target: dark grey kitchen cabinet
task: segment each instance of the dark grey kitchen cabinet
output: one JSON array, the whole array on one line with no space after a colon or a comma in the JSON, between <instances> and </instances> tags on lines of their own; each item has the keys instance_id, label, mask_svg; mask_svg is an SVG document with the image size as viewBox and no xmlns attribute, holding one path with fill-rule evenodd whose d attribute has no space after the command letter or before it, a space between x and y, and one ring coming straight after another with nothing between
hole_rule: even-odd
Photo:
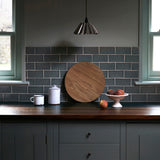
<instances>
[{"instance_id":1,"label":"dark grey kitchen cabinet","mask_svg":"<svg viewBox=\"0 0 160 160\"><path fill-rule=\"evenodd\" d=\"M1 160L46 160L46 124L43 122L39 122L31 121L33 122L17 121L2 121L1 128Z\"/></svg>"},{"instance_id":2,"label":"dark grey kitchen cabinet","mask_svg":"<svg viewBox=\"0 0 160 160\"><path fill-rule=\"evenodd\" d=\"M160 159L160 123L158 122L130 122L128 123L127 124L127 160L155 160Z\"/></svg>"},{"instance_id":3,"label":"dark grey kitchen cabinet","mask_svg":"<svg viewBox=\"0 0 160 160\"><path fill-rule=\"evenodd\" d=\"M80 121L76 122L72 121L73 122L63 122L59 123L59 144L58 142L59 148L59 153L58 158L59 156L59 160L84 160L88 159L95 160L119 160L124 159L124 154L120 153L125 151L122 149L124 149L125 139L122 134L124 128L124 124L119 122L103 121Z\"/></svg>"},{"instance_id":4,"label":"dark grey kitchen cabinet","mask_svg":"<svg viewBox=\"0 0 160 160\"><path fill-rule=\"evenodd\" d=\"M20 120L15 121L7 120L2 120L0 124L0 159L3 160L71 160L137 160L155 160L160 159L160 122L158 121L142 121L130 121L124 120L120 121L110 120L59 120L32 121Z\"/></svg>"}]
</instances>

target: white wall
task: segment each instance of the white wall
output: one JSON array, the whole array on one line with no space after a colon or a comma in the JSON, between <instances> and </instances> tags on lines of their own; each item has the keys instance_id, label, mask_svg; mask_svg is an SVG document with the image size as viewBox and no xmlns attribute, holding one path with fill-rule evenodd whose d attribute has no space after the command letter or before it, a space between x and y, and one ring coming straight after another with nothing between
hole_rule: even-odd
<instances>
[{"instance_id":1,"label":"white wall","mask_svg":"<svg viewBox=\"0 0 160 160\"><path fill-rule=\"evenodd\" d=\"M99 35L84 35L78 36L73 34L73 32L80 22L84 20L84 4L85 0L25 0L25 45L28 46L123 46L127 47L138 46L138 0L88 0L88 15L89 21L95 25L99 32Z\"/></svg>"}]
</instances>

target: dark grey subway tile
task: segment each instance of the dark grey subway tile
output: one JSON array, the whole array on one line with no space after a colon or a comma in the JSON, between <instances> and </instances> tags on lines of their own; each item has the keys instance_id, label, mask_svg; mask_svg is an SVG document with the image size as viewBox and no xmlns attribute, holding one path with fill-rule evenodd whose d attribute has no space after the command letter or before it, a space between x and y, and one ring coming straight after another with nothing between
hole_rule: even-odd
<instances>
[{"instance_id":1,"label":"dark grey subway tile","mask_svg":"<svg viewBox=\"0 0 160 160\"><path fill-rule=\"evenodd\" d=\"M137 47L132 47L132 54L139 54L139 48Z\"/></svg>"},{"instance_id":2,"label":"dark grey subway tile","mask_svg":"<svg viewBox=\"0 0 160 160\"><path fill-rule=\"evenodd\" d=\"M0 103L2 103L4 101L3 96L4 95L0 94Z\"/></svg>"},{"instance_id":3,"label":"dark grey subway tile","mask_svg":"<svg viewBox=\"0 0 160 160\"><path fill-rule=\"evenodd\" d=\"M60 62L75 62L75 55L61 55L60 58Z\"/></svg>"},{"instance_id":4,"label":"dark grey subway tile","mask_svg":"<svg viewBox=\"0 0 160 160\"><path fill-rule=\"evenodd\" d=\"M116 47L116 54L131 54L131 48L129 47Z\"/></svg>"},{"instance_id":5,"label":"dark grey subway tile","mask_svg":"<svg viewBox=\"0 0 160 160\"><path fill-rule=\"evenodd\" d=\"M145 94L132 94L132 102L147 102L147 95Z\"/></svg>"},{"instance_id":6,"label":"dark grey subway tile","mask_svg":"<svg viewBox=\"0 0 160 160\"><path fill-rule=\"evenodd\" d=\"M35 49L35 53L38 54L50 54L51 52L51 48L49 47L36 47Z\"/></svg>"},{"instance_id":7,"label":"dark grey subway tile","mask_svg":"<svg viewBox=\"0 0 160 160\"><path fill-rule=\"evenodd\" d=\"M123 100L122 98L121 102L131 102L131 95L126 96ZM123 107L123 104L122 105Z\"/></svg>"},{"instance_id":8,"label":"dark grey subway tile","mask_svg":"<svg viewBox=\"0 0 160 160\"><path fill-rule=\"evenodd\" d=\"M114 85L115 83L114 79L109 78L111 79L108 78L106 79L105 80L105 85L109 86L107 85L111 86L109 85Z\"/></svg>"},{"instance_id":9,"label":"dark grey subway tile","mask_svg":"<svg viewBox=\"0 0 160 160\"><path fill-rule=\"evenodd\" d=\"M4 94L4 102L18 102L19 100L19 94Z\"/></svg>"},{"instance_id":10,"label":"dark grey subway tile","mask_svg":"<svg viewBox=\"0 0 160 160\"><path fill-rule=\"evenodd\" d=\"M66 70L67 66L67 63L51 63L51 69L54 70Z\"/></svg>"},{"instance_id":11,"label":"dark grey subway tile","mask_svg":"<svg viewBox=\"0 0 160 160\"><path fill-rule=\"evenodd\" d=\"M125 62L139 62L139 56L137 55L126 55L125 58Z\"/></svg>"},{"instance_id":12,"label":"dark grey subway tile","mask_svg":"<svg viewBox=\"0 0 160 160\"><path fill-rule=\"evenodd\" d=\"M98 54L98 47L84 47L84 54Z\"/></svg>"},{"instance_id":13,"label":"dark grey subway tile","mask_svg":"<svg viewBox=\"0 0 160 160\"><path fill-rule=\"evenodd\" d=\"M108 60L108 56L106 55L93 55L93 62L107 62Z\"/></svg>"},{"instance_id":14,"label":"dark grey subway tile","mask_svg":"<svg viewBox=\"0 0 160 160\"><path fill-rule=\"evenodd\" d=\"M35 54L35 48L33 47L26 47L26 54Z\"/></svg>"},{"instance_id":15,"label":"dark grey subway tile","mask_svg":"<svg viewBox=\"0 0 160 160\"><path fill-rule=\"evenodd\" d=\"M52 79L51 84L54 85L62 85L63 81L60 77L59 79Z\"/></svg>"},{"instance_id":16,"label":"dark grey subway tile","mask_svg":"<svg viewBox=\"0 0 160 160\"><path fill-rule=\"evenodd\" d=\"M91 62L94 64L99 67L100 67L100 63L98 62Z\"/></svg>"},{"instance_id":17,"label":"dark grey subway tile","mask_svg":"<svg viewBox=\"0 0 160 160\"><path fill-rule=\"evenodd\" d=\"M92 62L92 56L90 55L78 55L77 58L77 62Z\"/></svg>"},{"instance_id":18,"label":"dark grey subway tile","mask_svg":"<svg viewBox=\"0 0 160 160\"><path fill-rule=\"evenodd\" d=\"M60 77L63 79L65 76L67 72L68 71L60 71Z\"/></svg>"},{"instance_id":19,"label":"dark grey subway tile","mask_svg":"<svg viewBox=\"0 0 160 160\"><path fill-rule=\"evenodd\" d=\"M30 102L29 99L34 94L44 94L48 95L48 89L51 85L55 84L61 87L61 101L73 101L68 95L65 90L64 85L64 78L69 68L78 63L79 62L91 62L95 64L100 67L103 72L105 76L105 88L103 92L105 94L109 88L115 89L123 89L131 95L127 97L121 102L148 102L146 101L155 102L160 102L159 97L160 87L140 86L135 86L135 81L138 81L139 73L139 47L77 47L72 46L70 47L26 47L26 56L25 54L26 62L26 74L27 80L31 84L28 86L0 86L0 101L4 102ZM103 95L108 101L108 97L103 94ZM101 97L96 100L96 101L100 101ZM113 102L112 100L109 101Z\"/></svg>"},{"instance_id":20,"label":"dark grey subway tile","mask_svg":"<svg viewBox=\"0 0 160 160\"><path fill-rule=\"evenodd\" d=\"M160 94L155 94L151 95L148 95L148 101L151 102L160 102Z\"/></svg>"},{"instance_id":21,"label":"dark grey subway tile","mask_svg":"<svg viewBox=\"0 0 160 160\"><path fill-rule=\"evenodd\" d=\"M0 86L0 93L11 93L11 86Z\"/></svg>"},{"instance_id":22,"label":"dark grey subway tile","mask_svg":"<svg viewBox=\"0 0 160 160\"><path fill-rule=\"evenodd\" d=\"M54 54L60 54L58 55L62 54L66 54L67 48L65 47L52 47L51 49L51 53Z\"/></svg>"},{"instance_id":23,"label":"dark grey subway tile","mask_svg":"<svg viewBox=\"0 0 160 160\"><path fill-rule=\"evenodd\" d=\"M107 93L108 89L107 86L105 86L103 92L103 93Z\"/></svg>"},{"instance_id":24,"label":"dark grey subway tile","mask_svg":"<svg viewBox=\"0 0 160 160\"><path fill-rule=\"evenodd\" d=\"M100 69L105 70L115 70L115 63L100 63Z\"/></svg>"},{"instance_id":25,"label":"dark grey subway tile","mask_svg":"<svg viewBox=\"0 0 160 160\"><path fill-rule=\"evenodd\" d=\"M59 77L59 71L44 71L44 77Z\"/></svg>"},{"instance_id":26,"label":"dark grey subway tile","mask_svg":"<svg viewBox=\"0 0 160 160\"><path fill-rule=\"evenodd\" d=\"M28 62L43 62L43 55L28 55Z\"/></svg>"},{"instance_id":27,"label":"dark grey subway tile","mask_svg":"<svg viewBox=\"0 0 160 160\"><path fill-rule=\"evenodd\" d=\"M68 66L67 69L69 69L74 65L78 63L76 62L70 62L72 63L69 62L67 66Z\"/></svg>"},{"instance_id":28,"label":"dark grey subway tile","mask_svg":"<svg viewBox=\"0 0 160 160\"><path fill-rule=\"evenodd\" d=\"M143 86L145 87L140 87L140 92L143 93L155 93L156 88L154 87L156 86Z\"/></svg>"},{"instance_id":29,"label":"dark grey subway tile","mask_svg":"<svg viewBox=\"0 0 160 160\"><path fill-rule=\"evenodd\" d=\"M34 67L34 63L26 63L26 70L31 70L36 69Z\"/></svg>"},{"instance_id":30,"label":"dark grey subway tile","mask_svg":"<svg viewBox=\"0 0 160 160\"><path fill-rule=\"evenodd\" d=\"M123 71L109 71L109 77L117 78L116 77L122 78L123 76Z\"/></svg>"},{"instance_id":31,"label":"dark grey subway tile","mask_svg":"<svg viewBox=\"0 0 160 160\"><path fill-rule=\"evenodd\" d=\"M59 62L59 56L57 55L44 55L44 62Z\"/></svg>"},{"instance_id":32,"label":"dark grey subway tile","mask_svg":"<svg viewBox=\"0 0 160 160\"><path fill-rule=\"evenodd\" d=\"M139 71L139 63L133 63L132 66L132 70L136 70Z\"/></svg>"},{"instance_id":33,"label":"dark grey subway tile","mask_svg":"<svg viewBox=\"0 0 160 160\"><path fill-rule=\"evenodd\" d=\"M138 78L139 74L139 72L137 71L125 71L125 77L128 78Z\"/></svg>"},{"instance_id":34,"label":"dark grey subway tile","mask_svg":"<svg viewBox=\"0 0 160 160\"><path fill-rule=\"evenodd\" d=\"M124 62L124 55L109 55L109 62Z\"/></svg>"},{"instance_id":35,"label":"dark grey subway tile","mask_svg":"<svg viewBox=\"0 0 160 160\"><path fill-rule=\"evenodd\" d=\"M36 93L34 94L39 93L43 93L43 87L37 86L29 86L28 89L28 93Z\"/></svg>"},{"instance_id":36,"label":"dark grey subway tile","mask_svg":"<svg viewBox=\"0 0 160 160\"><path fill-rule=\"evenodd\" d=\"M82 54L83 50L83 48L81 47L68 47L68 54L70 55L74 54L72 55L77 54Z\"/></svg>"},{"instance_id":37,"label":"dark grey subway tile","mask_svg":"<svg viewBox=\"0 0 160 160\"><path fill-rule=\"evenodd\" d=\"M129 87L125 87L125 92L130 94L131 93L140 93L140 89L139 86L133 86Z\"/></svg>"},{"instance_id":38,"label":"dark grey subway tile","mask_svg":"<svg viewBox=\"0 0 160 160\"><path fill-rule=\"evenodd\" d=\"M44 89L44 94L48 94L49 92L49 88L53 85L49 86L45 86Z\"/></svg>"},{"instance_id":39,"label":"dark grey subway tile","mask_svg":"<svg viewBox=\"0 0 160 160\"><path fill-rule=\"evenodd\" d=\"M116 70L131 70L131 63L116 63Z\"/></svg>"},{"instance_id":40,"label":"dark grey subway tile","mask_svg":"<svg viewBox=\"0 0 160 160\"><path fill-rule=\"evenodd\" d=\"M129 79L118 79L117 77L116 81L116 85L121 85L126 86L131 84L131 80Z\"/></svg>"},{"instance_id":41,"label":"dark grey subway tile","mask_svg":"<svg viewBox=\"0 0 160 160\"><path fill-rule=\"evenodd\" d=\"M50 63L36 63L35 66L36 66L36 70L46 70L50 69L51 65Z\"/></svg>"},{"instance_id":42,"label":"dark grey subway tile","mask_svg":"<svg viewBox=\"0 0 160 160\"><path fill-rule=\"evenodd\" d=\"M112 102L112 100L108 98L105 94L101 94L99 98L101 99L99 100L103 99L101 100L107 100L108 102ZM109 103L109 105L110 105L110 104Z\"/></svg>"},{"instance_id":43,"label":"dark grey subway tile","mask_svg":"<svg viewBox=\"0 0 160 160\"><path fill-rule=\"evenodd\" d=\"M25 58L25 62L28 62L28 55L26 53Z\"/></svg>"},{"instance_id":44,"label":"dark grey subway tile","mask_svg":"<svg viewBox=\"0 0 160 160\"><path fill-rule=\"evenodd\" d=\"M133 79L135 78L131 79L131 85L134 86L135 86L135 82L140 80L138 79L140 78Z\"/></svg>"},{"instance_id":45,"label":"dark grey subway tile","mask_svg":"<svg viewBox=\"0 0 160 160\"><path fill-rule=\"evenodd\" d=\"M69 101L68 98L69 100L68 95L65 94L67 93L62 93L60 96L60 100L63 102L68 102Z\"/></svg>"},{"instance_id":46,"label":"dark grey subway tile","mask_svg":"<svg viewBox=\"0 0 160 160\"><path fill-rule=\"evenodd\" d=\"M160 93L160 87L158 85L157 89L157 93Z\"/></svg>"},{"instance_id":47,"label":"dark grey subway tile","mask_svg":"<svg viewBox=\"0 0 160 160\"><path fill-rule=\"evenodd\" d=\"M40 79L36 78L38 79L28 79L26 80L30 82L30 85L50 85L50 79Z\"/></svg>"},{"instance_id":48,"label":"dark grey subway tile","mask_svg":"<svg viewBox=\"0 0 160 160\"><path fill-rule=\"evenodd\" d=\"M104 77L107 78L108 78L109 72L110 71L103 71Z\"/></svg>"},{"instance_id":49,"label":"dark grey subway tile","mask_svg":"<svg viewBox=\"0 0 160 160\"><path fill-rule=\"evenodd\" d=\"M43 71L28 71L28 78L31 78L29 77L33 78L34 77L39 78L39 77L43 78Z\"/></svg>"},{"instance_id":50,"label":"dark grey subway tile","mask_svg":"<svg viewBox=\"0 0 160 160\"><path fill-rule=\"evenodd\" d=\"M27 93L27 86L12 86L12 93Z\"/></svg>"},{"instance_id":51,"label":"dark grey subway tile","mask_svg":"<svg viewBox=\"0 0 160 160\"><path fill-rule=\"evenodd\" d=\"M34 95L32 94L20 94L19 97L20 97L19 100L21 102L30 102L30 98Z\"/></svg>"},{"instance_id":52,"label":"dark grey subway tile","mask_svg":"<svg viewBox=\"0 0 160 160\"><path fill-rule=\"evenodd\" d=\"M100 54L115 54L115 48L113 47L100 47Z\"/></svg>"}]
</instances>

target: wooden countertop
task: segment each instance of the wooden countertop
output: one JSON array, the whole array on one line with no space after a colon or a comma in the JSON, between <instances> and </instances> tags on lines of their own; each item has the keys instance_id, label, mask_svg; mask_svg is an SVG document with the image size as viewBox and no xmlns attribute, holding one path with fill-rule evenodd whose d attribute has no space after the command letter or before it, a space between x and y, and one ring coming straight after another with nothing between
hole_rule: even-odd
<instances>
[{"instance_id":1,"label":"wooden countertop","mask_svg":"<svg viewBox=\"0 0 160 160\"><path fill-rule=\"evenodd\" d=\"M79 103L73 104L67 103L63 103L60 105L37 106L35 106L32 104L27 104L21 103L23 104L0 104L0 117L3 118L35 118L56 119L109 119L115 120L126 119L130 120L133 119L142 119L140 120L148 119L152 120L151 119L155 120L158 119L160 120L160 104L137 103L124 103L122 108L117 109L115 108L109 107L106 109L102 109L99 107L99 103Z\"/></svg>"}]
</instances>

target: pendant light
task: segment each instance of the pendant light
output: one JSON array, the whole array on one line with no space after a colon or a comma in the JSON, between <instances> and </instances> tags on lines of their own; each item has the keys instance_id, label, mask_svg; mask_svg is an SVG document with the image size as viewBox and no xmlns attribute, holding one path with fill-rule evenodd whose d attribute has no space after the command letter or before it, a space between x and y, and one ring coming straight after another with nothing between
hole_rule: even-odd
<instances>
[{"instance_id":1,"label":"pendant light","mask_svg":"<svg viewBox=\"0 0 160 160\"><path fill-rule=\"evenodd\" d=\"M94 25L90 24L87 17L87 0L85 0L85 21L84 22L79 24L77 28L75 29L74 34L80 35L83 34L81 35L88 34L98 34L98 32Z\"/></svg>"}]
</instances>

